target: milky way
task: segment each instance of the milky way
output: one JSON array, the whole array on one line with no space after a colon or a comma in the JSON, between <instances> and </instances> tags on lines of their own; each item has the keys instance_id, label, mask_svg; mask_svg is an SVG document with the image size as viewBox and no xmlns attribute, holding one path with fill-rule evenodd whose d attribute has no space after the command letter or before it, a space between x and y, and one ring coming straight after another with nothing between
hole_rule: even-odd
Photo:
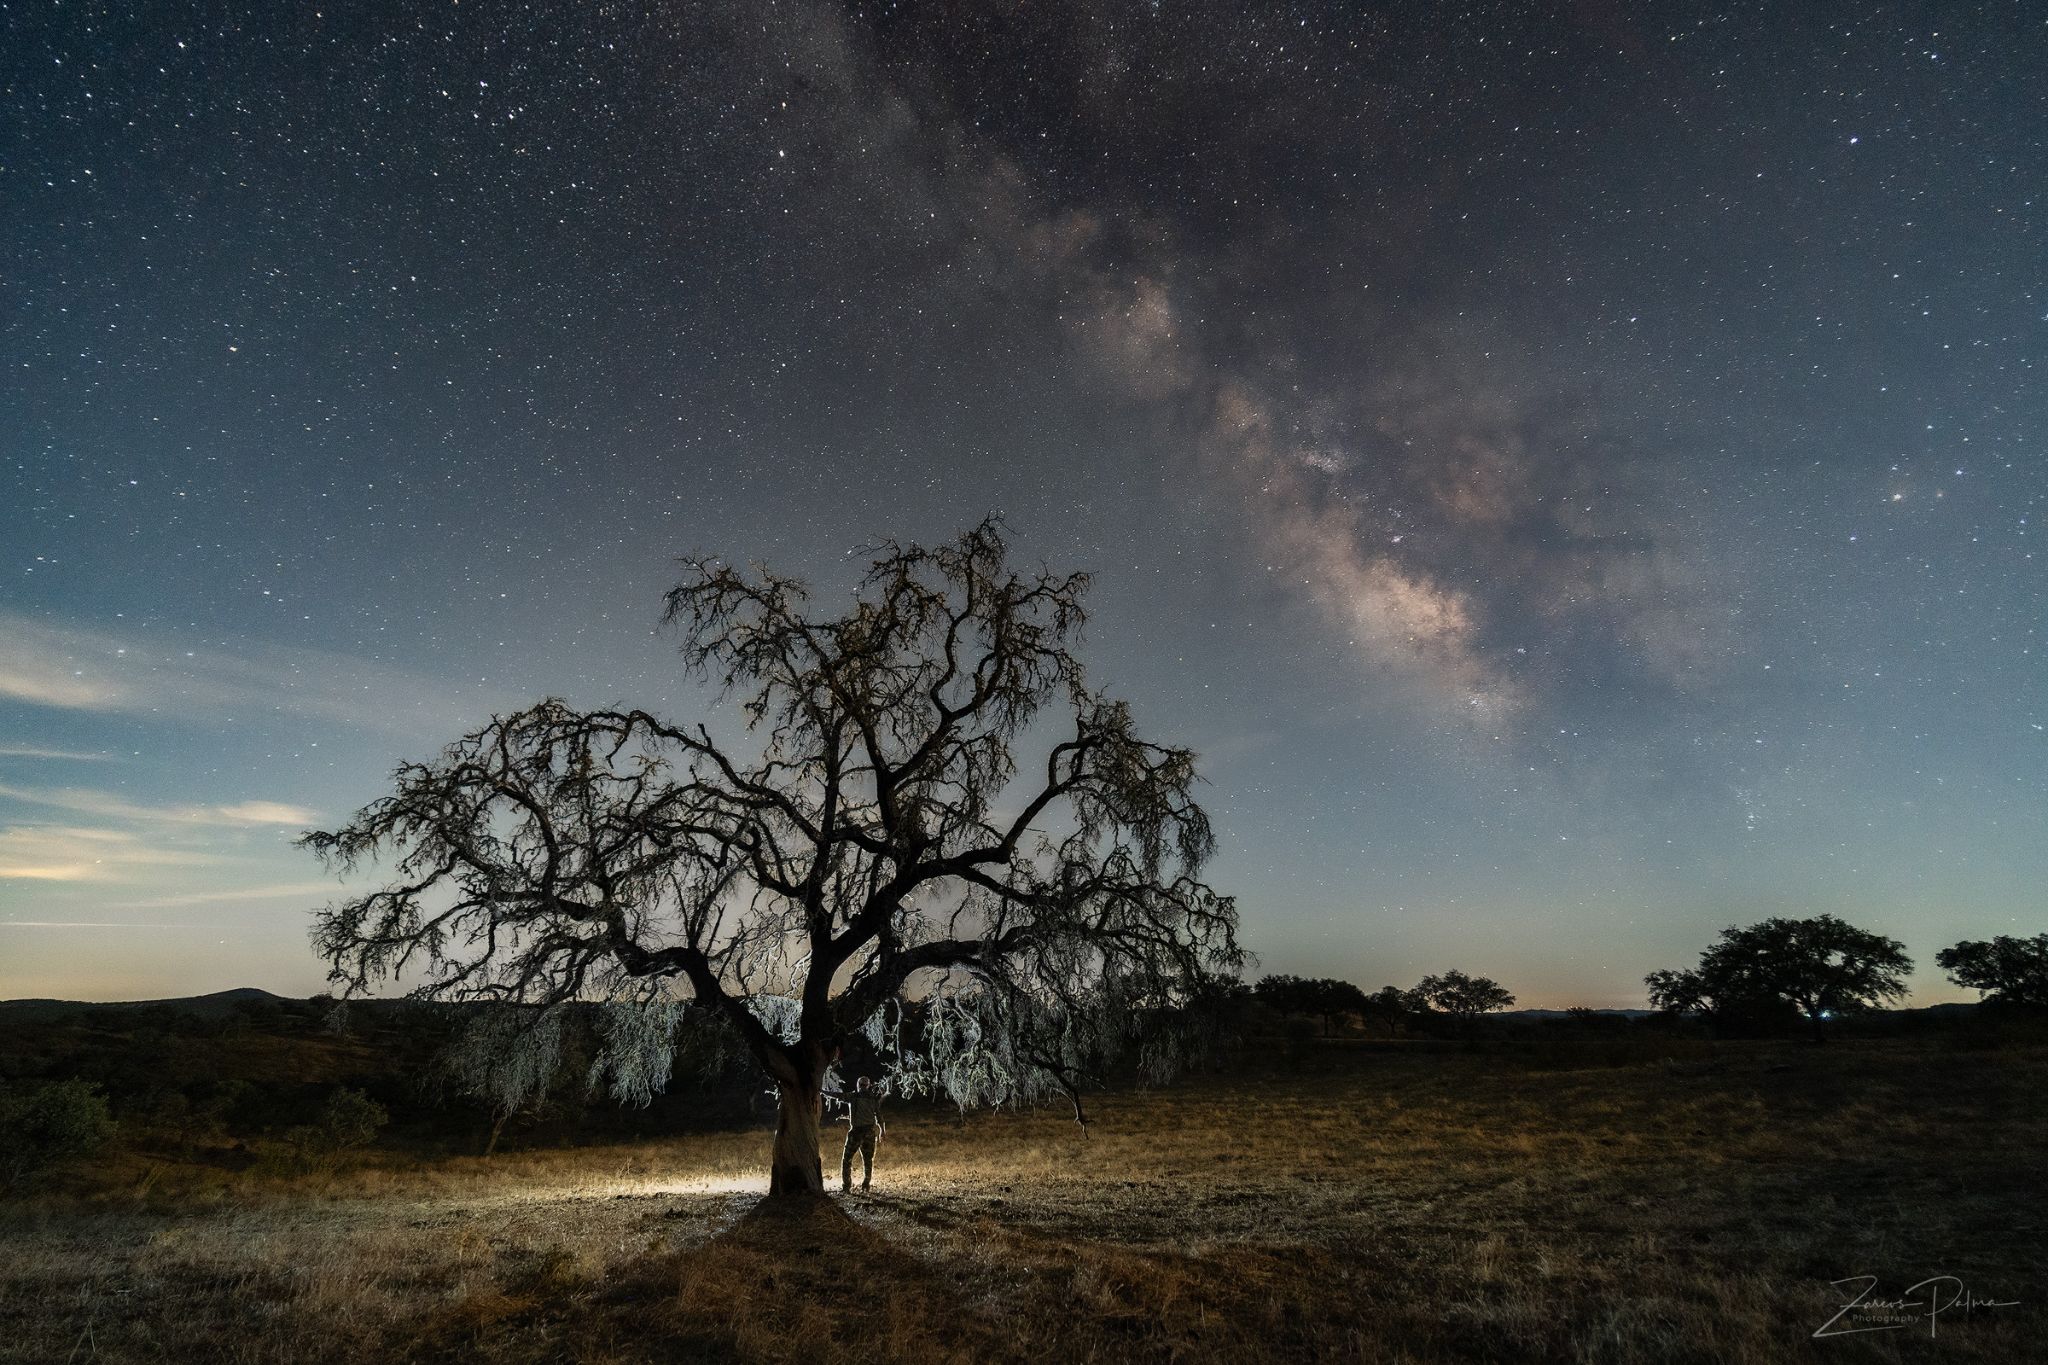
<instances>
[{"instance_id":1,"label":"milky way","mask_svg":"<svg viewBox=\"0 0 2048 1365\"><path fill-rule=\"evenodd\" d=\"M1531 1003L1639 1004L1643 971L1686 961L1722 926L1772 913L1833 912L1908 943L1922 1001L1954 997L1930 961L1950 941L2048 929L2048 765L2041 361L2048 344L2048 21L2032 7L1804 7L1130 5L196 7L172 3L0 11L0 287L6 293L0 506L0 995L153 996L247 984L313 990L306 910L325 893L289 837L375 797L392 764L539 694L705 712L653 625L679 553L759 558L839 593L875 539L937 539L1000 509L1024 558L1096 571L1088 658L1154 731L1202 750L1224 844L1215 868L1267 969L1403 984L1453 965L1499 977Z\"/></svg>"}]
</instances>

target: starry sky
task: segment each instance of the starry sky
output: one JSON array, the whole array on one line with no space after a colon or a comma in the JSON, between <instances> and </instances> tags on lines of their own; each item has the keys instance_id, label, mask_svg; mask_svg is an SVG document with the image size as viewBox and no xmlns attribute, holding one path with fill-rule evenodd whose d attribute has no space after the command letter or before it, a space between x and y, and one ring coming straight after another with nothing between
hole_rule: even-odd
<instances>
[{"instance_id":1,"label":"starry sky","mask_svg":"<svg viewBox=\"0 0 2048 1365\"><path fill-rule=\"evenodd\" d=\"M1021 559L1096 571L1086 658L1156 736L1199 749L1222 842L1210 879L1236 896L1261 969L1402 985L1452 966L1497 977L1531 1005L1640 1006L1644 971L1687 964L1725 924L1828 911L1906 943L1918 1004L1964 997L1931 964L1956 939L2048 930L2048 559L2039 554L2048 502L2048 12L2038 5L1000 3L111 5L34 0L0 11L0 996L154 998L251 984L298 995L321 988L308 913L336 890L290 839L379 795L392 765L541 694L707 716L655 623L679 553L760 559L840 593L876 538L939 539L1000 510Z\"/></svg>"}]
</instances>

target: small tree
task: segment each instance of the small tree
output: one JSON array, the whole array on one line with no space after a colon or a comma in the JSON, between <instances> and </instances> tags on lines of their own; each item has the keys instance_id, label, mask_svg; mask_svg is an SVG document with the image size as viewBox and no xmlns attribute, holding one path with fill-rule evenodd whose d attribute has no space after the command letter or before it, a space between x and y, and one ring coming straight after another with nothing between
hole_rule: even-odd
<instances>
[{"instance_id":1,"label":"small tree","mask_svg":"<svg viewBox=\"0 0 2048 1365\"><path fill-rule=\"evenodd\" d=\"M1988 1001L2037 1008L2048 1008L2048 933L2028 938L1997 936L1988 941L1963 941L1937 952L1936 962L1956 984L1978 990Z\"/></svg>"},{"instance_id":2,"label":"small tree","mask_svg":"<svg viewBox=\"0 0 2048 1365\"><path fill-rule=\"evenodd\" d=\"M340 1087L333 1091L322 1106L318 1125L319 1143L329 1151L340 1151L366 1146L373 1141L388 1123L388 1111L362 1091L347 1087Z\"/></svg>"},{"instance_id":3,"label":"small tree","mask_svg":"<svg viewBox=\"0 0 2048 1365\"><path fill-rule=\"evenodd\" d=\"M1454 969L1441 974L1425 977L1410 993L1410 1000L1425 1010L1434 1010L1449 1016L1458 1030L1467 1030L1480 1015L1505 1009L1515 1004L1516 996L1490 978L1472 977Z\"/></svg>"},{"instance_id":4,"label":"small tree","mask_svg":"<svg viewBox=\"0 0 2048 1365\"><path fill-rule=\"evenodd\" d=\"M1831 1016L1871 1009L1906 995L1905 976L1912 964L1899 942L1852 926L1831 915L1804 919L1773 918L1745 928L1729 927L1704 953L1695 970L1654 972L1645 978L1652 1003L1662 1009L1723 1019L1738 1008L1752 1008L1761 1001L1789 1006L1807 1020L1816 1040L1824 1040L1823 1021Z\"/></svg>"},{"instance_id":5,"label":"small tree","mask_svg":"<svg viewBox=\"0 0 2048 1365\"><path fill-rule=\"evenodd\" d=\"M604 1036L598 1069L620 1098L645 1101L668 1077L676 1011L686 998L722 1017L777 1085L782 1108L770 1162L772 1193L819 1192L819 1090L846 1036L871 1026L891 999L988 995L990 1019L1021 1021L1028 1007L1071 1016L1108 989L1126 1012L1174 1008L1242 962L1233 903L1198 880L1215 841L1195 795L1194 754L1142 739L1127 706L1089 689L1072 648L1084 621L1085 574L1013 573L999 525L988 521L942 547L883 545L843 614L819 614L800 581L692 558L666 603L687 666L736 699L760 753L748 760L709 732L636 710L578 711L555 699L494 721L451 745L437 761L402 765L392 793L303 843L342 871L379 855L393 860L391 884L321 911L314 937L335 981L354 993L406 970L425 974L417 995L556 1008L575 1000L606 1001L617 1025ZM1055 1083L1026 1058L975 1093L982 1099ZM1000 1030L952 1059L970 1070L999 1050ZM1046 744L1026 763L1026 734Z\"/></svg>"}]
</instances>

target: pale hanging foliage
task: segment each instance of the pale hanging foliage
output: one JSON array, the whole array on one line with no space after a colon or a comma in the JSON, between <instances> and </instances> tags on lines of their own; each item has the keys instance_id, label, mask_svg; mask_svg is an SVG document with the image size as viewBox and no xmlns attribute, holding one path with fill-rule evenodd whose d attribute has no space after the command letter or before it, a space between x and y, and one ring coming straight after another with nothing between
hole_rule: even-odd
<instances>
[{"instance_id":1,"label":"pale hanging foliage","mask_svg":"<svg viewBox=\"0 0 2048 1365\"><path fill-rule=\"evenodd\" d=\"M961 1110L1041 1098L1029 1085L1033 1077L1021 1066L988 991L972 990L938 994L925 1002L922 1050L901 1059L895 1075L900 1094L943 1096Z\"/></svg>"},{"instance_id":2,"label":"pale hanging foliage","mask_svg":"<svg viewBox=\"0 0 2048 1365\"><path fill-rule=\"evenodd\" d=\"M484 1103L500 1120L538 1106L554 1085L561 1062L568 1006L558 1005L538 1009L478 1008L465 1017L442 1054L441 1066L460 1092Z\"/></svg>"},{"instance_id":3,"label":"pale hanging foliage","mask_svg":"<svg viewBox=\"0 0 2048 1365\"><path fill-rule=\"evenodd\" d=\"M601 1044L587 1074L591 1091L604 1087L620 1103L645 1107L668 1086L674 1065L676 1036L687 1016L687 1005L663 993L647 998L606 1001L597 1014L597 1030Z\"/></svg>"},{"instance_id":4,"label":"pale hanging foliage","mask_svg":"<svg viewBox=\"0 0 2048 1365\"><path fill-rule=\"evenodd\" d=\"M717 558L689 558L666 606L685 667L738 706L752 756L696 725L633 709L583 711L553 698L492 720L427 760L401 765L388 794L302 843L342 873L377 862L389 880L320 911L313 941L346 994L408 976L419 998L504 1006L466 1022L456 1052L464 1086L504 1112L539 1101L563 1064L564 1023L594 1009L592 1081L643 1103L668 1082L679 1029L713 1018L786 1093L812 1094L837 1048L858 1034L905 1066L906 1078L965 1105L1077 1094L1117 1066L1160 1071L1184 1050L1166 1021L1209 980L1241 968L1235 904L1200 879L1215 844L1191 750L1147 740L1126 704L1091 687L1075 650L1085 618L1086 574L1012 568L1003 527L993 518L936 547L883 543L842 611L820 610L805 583ZM903 1002L929 1002L928 1039L911 1059L896 1042Z\"/></svg>"},{"instance_id":5,"label":"pale hanging foliage","mask_svg":"<svg viewBox=\"0 0 2048 1365\"><path fill-rule=\"evenodd\" d=\"M758 995L747 999L747 1010L757 1019L770 1036L784 1044L794 1043L799 1036L801 1021L801 1003L781 995Z\"/></svg>"},{"instance_id":6,"label":"pale hanging foliage","mask_svg":"<svg viewBox=\"0 0 2048 1365\"><path fill-rule=\"evenodd\" d=\"M1162 1083L1199 1057L1217 1040L1219 1024L1200 999L1148 1000L1128 982L1111 977L1067 997L1045 991L1005 991L980 982L936 994L923 1003L922 1050L901 1056L895 1070L903 1093L943 1096L961 1109L1035 1103L1062 1096L1073 1104L1077 1121L1088 1123L1081 1096L1122 1072L1135 1072L1152 1083Z\"/></svg>"}]
</instances>

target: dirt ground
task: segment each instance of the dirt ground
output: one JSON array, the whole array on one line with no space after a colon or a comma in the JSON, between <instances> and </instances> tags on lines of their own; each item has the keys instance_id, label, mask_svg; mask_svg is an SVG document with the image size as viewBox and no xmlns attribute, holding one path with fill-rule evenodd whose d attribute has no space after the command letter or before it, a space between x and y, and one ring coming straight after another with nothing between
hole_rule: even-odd
<instances>
[{"instance_id":1,"label":"dirt ground","mask_svg":"<svg viewBox=\"0 0 2048 1365\"><path fill-rule=\"evenodd\" d=\"M1593 1045L1536 1052L1368 1048L1099 1101L1090 1137L1057 1111L971 1115L899 1111L881 1148L875 1190L784 1211L761 1206L765 1133L417 1164L391 1153L351 1170L263 1182L141 1163L86 1193L51 1193L0 1207L0 1358L9 1361L431 1361L1157 1360L2038 1361L2048 1318L2048 1216L2038 1194L2048 1142L2048 1049L1899 1041L1702 1046L1646 1062Z\"/></svg>"}]
</instances>

